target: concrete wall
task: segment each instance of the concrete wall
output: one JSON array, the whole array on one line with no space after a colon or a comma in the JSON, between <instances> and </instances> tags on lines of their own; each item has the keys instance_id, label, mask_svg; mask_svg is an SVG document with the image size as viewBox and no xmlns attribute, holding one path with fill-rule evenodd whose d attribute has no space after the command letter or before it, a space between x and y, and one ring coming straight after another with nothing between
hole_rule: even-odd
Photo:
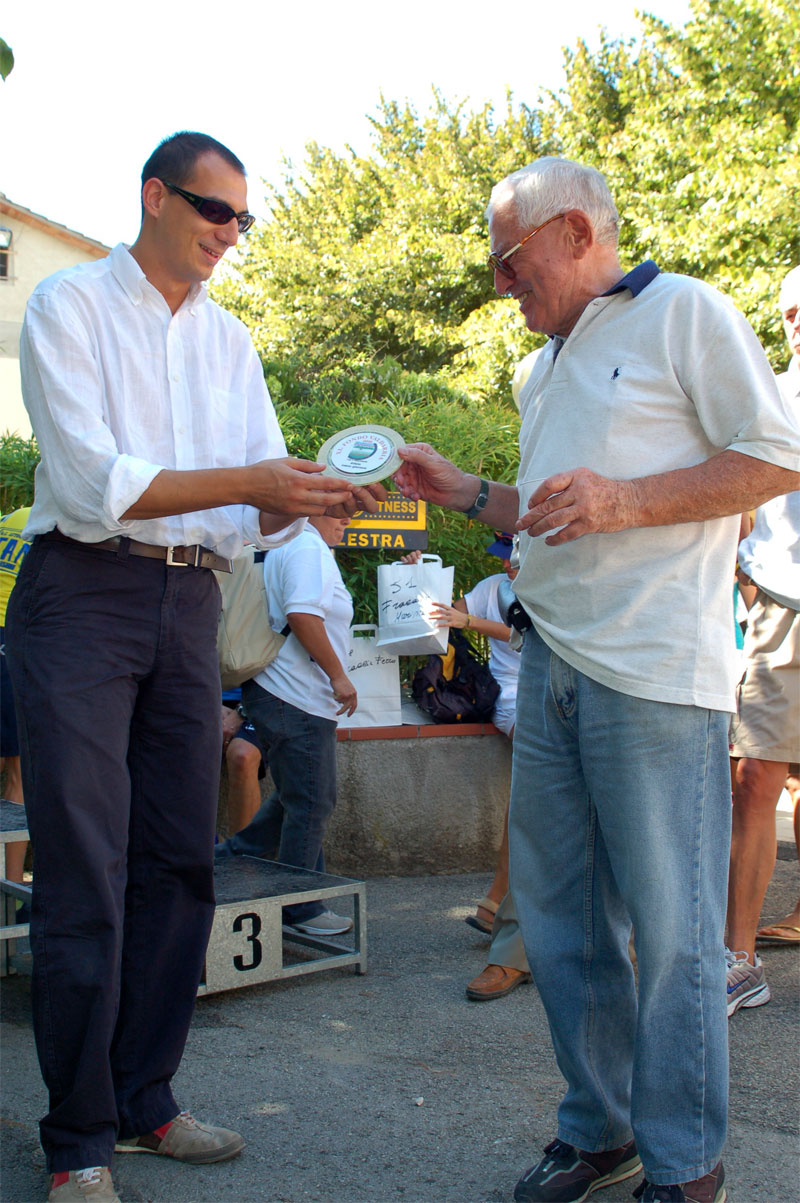
<instances>
[{"instance_id":1,"label":"concrete wall","mask_svg":"<svg viewBox=\"0 0 800 1203\"><path fill-rule=\"evenodd\" d=\"M510 789L511 745L491 724L466 727L397 727L341 732L337 750L338 802L324 843L328 871L346 876L416 875L455 872L494 871ZM227 835L227 779L223 768L218 826L221 836ZM270 778L261 783L264 797L272 789Z\"/></svg>"}]
</instances>

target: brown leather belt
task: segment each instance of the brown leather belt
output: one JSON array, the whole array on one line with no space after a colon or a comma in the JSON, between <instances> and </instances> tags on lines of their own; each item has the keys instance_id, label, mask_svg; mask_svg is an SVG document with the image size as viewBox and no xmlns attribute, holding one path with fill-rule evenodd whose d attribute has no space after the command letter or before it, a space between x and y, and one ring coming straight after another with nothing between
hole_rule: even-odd
<instances>
[{"instance_id":1,"label":"brown leather belt","mask_svg":"<svg viewBox=\"0 0 800 1203\"><path fill-rule=\"evenodd\" d=\"M200 545L180 546L161 546L148 544L123 536L117 536L95 542L83 542L64 535L59 529L55 529L43 538L51 538L85 548L98 549L154 559L164 560L168 566L209 568L217 571L232 572L231 560L220 556Z\"/></svg>"}]
</instances>

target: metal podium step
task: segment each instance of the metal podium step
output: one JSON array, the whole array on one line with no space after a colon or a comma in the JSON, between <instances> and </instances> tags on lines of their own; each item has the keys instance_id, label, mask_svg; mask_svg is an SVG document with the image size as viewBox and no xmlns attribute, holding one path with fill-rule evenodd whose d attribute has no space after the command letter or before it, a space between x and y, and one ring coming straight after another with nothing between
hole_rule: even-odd
<instances>
[{"instance_id":1,"label":"metal podium step","mask_svg":"<svg viewBox=\"0 0 800 1203\"><path fill-rule=\"evenodd\" d=\"M364 882L298 868L254 857L241 856L215 862L214 874L217 903L199 996L352 964L356 973L365 974L367 961L366 916L366 887ZM321 900L328 906L337 898L353 898L354 929L345 935L334 937L307 936L282 925L282 907L296 903Z\"/></svg>"},{"instance_id":2,"label":"metal podium step","mask_svg":"<svg viewBox=\"0 0 800 1203\"><path fill-rule=\"evenodd\" d=\"M29 933L29 924L16 924L16 903L18 899L29 902L31 894L31 885L10 882L6 880L5 848L7 843L29 839L24 806L0 797L0 977L17 972L12 962L16 949L16 941L25 939Z\"/></svg>"}]
</instances>

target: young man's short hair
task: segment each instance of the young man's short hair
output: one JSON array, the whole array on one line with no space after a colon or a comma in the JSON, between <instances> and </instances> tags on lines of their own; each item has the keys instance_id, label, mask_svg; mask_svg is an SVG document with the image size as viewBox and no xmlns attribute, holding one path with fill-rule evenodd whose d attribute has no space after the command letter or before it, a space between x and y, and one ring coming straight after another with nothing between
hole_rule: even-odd
<instances>
[{"instance_id":1,"label":"young man's short hair","mask_svg":"<svg viewBox=\"0 0 800 1203\"><path fill-rule=\"evenodd\" d=\"M156 178L181 187L189 180L198 158L205 154L211 153L218 154L231 168L246 176L244 165L229 149L209 135L191 131L182 131L164 139L148 159L142 171L142 186L148 179Z\"/></svg>"}]
</instances>

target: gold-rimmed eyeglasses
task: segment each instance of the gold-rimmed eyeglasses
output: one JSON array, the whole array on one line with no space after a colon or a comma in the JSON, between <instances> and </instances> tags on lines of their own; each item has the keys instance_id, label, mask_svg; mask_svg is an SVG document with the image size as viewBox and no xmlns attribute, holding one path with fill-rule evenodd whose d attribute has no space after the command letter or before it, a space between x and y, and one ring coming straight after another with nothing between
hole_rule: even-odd
<instances>
[{"instance_id":1,"label":"gold-rimmed eyeglasses","mask_svg":"<svg viewBox=\"0 0 800 1203\"><path fill-rule=\"evenodd\" d=\"M564 217L566 213L559 213L539 225L512 248L501 255L490 253L487 261L490 268L512 279L516 278L516 273L509 260L518 250L543 229L552 222Z\"/></svg>"}]
</instances>

